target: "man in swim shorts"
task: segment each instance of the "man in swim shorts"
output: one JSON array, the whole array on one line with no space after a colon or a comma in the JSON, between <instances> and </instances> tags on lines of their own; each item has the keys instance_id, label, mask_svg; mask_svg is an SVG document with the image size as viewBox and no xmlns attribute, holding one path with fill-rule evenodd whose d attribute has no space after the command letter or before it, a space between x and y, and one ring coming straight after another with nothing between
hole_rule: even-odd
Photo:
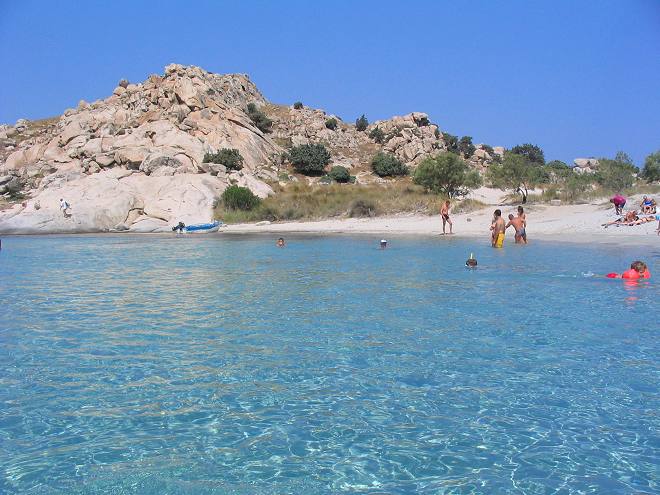
<instances>
[{"instance_id":1,"label":"man in swim shorts","mask_svg":"<svg viewBox=\"0 0 660 495\"><path fill-rule=\"evenodd\" d=\"M450 230L450 234L453 234L453 225L449 213L450 205L450 201L446 200L443 204L441 208L440 213L442 218L443 228L443 236L445 233L446 224L449 223Z\"/></svg>"},{"instance_id":2,"label":"man in swim shorts","mask_svg":"<svg viewBox=\"0 0 660 495\"><path fill-rule=\"evenodd\" d=\"M515 243L522 243L527 244L525 228L523 219L519 217L515 217L511 214L508 215L509 221L505 226L505 230L511 226L514 227L515 231L514 240L515 238Z\"/></svg>"},{"instance_id":3,"label":"man in swim shorts","mask_svg":"<svg viewBox=\"0 0 660 495\"><path fill-rule=\"evenodd\" d=\"M492 246L498 248L502 248L505 234L505 223L501 216L501 210L497 208L494 212L493 224L491 225L492 233Z\"/></svg>"}]
</instances>

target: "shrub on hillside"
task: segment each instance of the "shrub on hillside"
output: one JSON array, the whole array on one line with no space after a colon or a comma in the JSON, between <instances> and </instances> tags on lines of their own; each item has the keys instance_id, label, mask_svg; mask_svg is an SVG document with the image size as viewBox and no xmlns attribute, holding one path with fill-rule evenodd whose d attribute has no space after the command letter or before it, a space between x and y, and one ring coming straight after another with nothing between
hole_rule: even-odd
<instances>
[{"instance_id":1,"label":"shrub on hillside","mask_svg":"<svg viewBox=\"0 0 660 495\"><path fill-rule=\"evenodd\" d=\"M356 126L356 130L361 132L366 130L367 128L369 123L365 115L363 114L362 116L357 119L355 124Z\"/></svg>"},{"instance_id":2,"label":"shrub on hillside","mask_svg":"<svg viewBox=\"0 0 660 495\"><path fill-rule=\"evenodd\" d=\"M356 199L351 205L349 211L349 216L353 218L356 217L372 217L376 216L377 211L376 206L372 201L361 199Z\"/></svg>"},{"instance_id":3,"label":"shrub on hillside","mask_svg":"<svg viewBox=\"0 0 660 495\"><path fill-rule=\"evenodd\" d=\"M635 179L635 174L639 171L627 154L622 152L618 152L614 160L610 159L599 159L599 165L595 176L598 183L605 188L615 191L621 191L632 186Z\"/></svg>"},{"instance_id":4,"label":"shrub on hillside","mask_svg":"<svg viewBox=\"0 0 660 495\"><path fill-rule=\"evenodd\" d=\"M306 144L291 148L288 154L288 158L294 168L297 172L309 175L317 175L322 173L330 160L330 154L322 144Z\"/></svg>"},{"instance_id":5,"label":"shrub on hillside","mask_svg":"<svg viewBox=\"0 0 660 495\"><path fill-rule=\"evenodd\" d=\"M458 137L454 135L447 133L442 133L442 137L446 147L446 151L454 153L459 153L458 142Z\"/></svg>"},{"instance_id":6,"label":"shrub on hillside","mask_svg":"<svg viewBox=\"0 0 660 495\"><path fill-rule=\"evenodd\" d=\"M650 182L660 181L660 150L647 156L645 160L645 164L641 174L641 177Z\"/></svg>"},{"instance_id":7,"label":"shrub on hillside","mask_svg":"<svg viewBox=\"0 0 660 495\"><path fill-rule=\"evenodd\" d=\"M336 130L338 123L337 119L333 118L330 118L326 120L325 123L326 128L327 128L331 130Z\"/></svg>"},{"instance_id":8,"label":"shrub on hillside","mask_svg":"<svg viewBox=\"0 0 660 495\"><path fill-rule=\"evenodd\" d=\"M346 183L350 181L351 177L349 171L345 167L341 166L333 166L328 174L331 179L339 183Z\"/></svg>"},{"instance_id":9,"label":"shrub on hillside","mask_svg":"<svg viewBox=\"0 0 660 495\"><path fill-rule=\"evenodd\" d=\"M252 121L258 129L265 133L270 132L272 125L272 120L267 117L254 103L249 103L247 106L246 112L248 116Z\"/></svg>"},{"instance_id":10,"label":"shrub on hillside","mask_svg":"<svg viewBox=\"0 0 660 495\"><path fill-rule=\"evenodd\" d=\"M383 144L385 140L385 134L379 127L375 127L369 134L369 137L374 140L375 143L379 144Z\"/></svg>"},{"instance_id":11,"label":"shrub on hillside","mask_svg":"<svg viewBox=\"0 0 660 495\"><path fill-rule=\"evenodd\" d=\"M474 153L476 149L472 142L472 136L462 136L458 143L458 148L461 154L466 158L470 158Z\"/></svg>"},{"instance_id":12,"label":"shrub on hillside","mask_svg":"<svg viewBox=\"0 0 660 495\"><path fill-rule=\"evenodd\" d=\"M476 170L471 170L465 161L457 154L446 152L433 157L427 158L421 162L415 171L413 179L415 183L432 192L445 194L450 197L454 197L467 194L469 190L481 186L481 178Z\"/></svg>"},{"instance_id":13,"label":"shrub on hillside","mask_svg":"<svg viewBox=\"0 0 660 495\"><path fill-rule=\"evenodd\" d=\"M294 103L293 106L294 109L298 110L303 108L303 103L299 101L298 101Z\"/></svg>"},{"instance_id":14,"label":"shrub on hillside","mask_svg":"<svg viewBox=\"0 0 660 495\"><path fill-rule=\"evenodd\" d=\"M233 210L239 210L248 211L258 206L260 202L260 198L253 194L251 190L247 188L234 185L230 186L223 192L221 197L223 205L228 209Z\"/></svg>"},{"instance_id":15,"label":"shrub on hillside","mask_svg":"<svg viewBox=\"0 0 660 495\"><path fill-rule=\"evenodd\" d=\"M394 156L390 154L379 152L373 159L371 164L373 172L380 177L408 175L409 171L408 167Z\"/></svg>"},{"instance_id":16,"label":"shrub on hillside","mask_svg":"<svg viewBox=\"0 0 660 495\"><path fill-rule=\"evenodd\" d=\"M205 153L203 162L208 163L214 163L224 165L229 170L241 170L243 167L243 158L237 149L232 149L224 148L215 153Z\"/></svg>"}]
</instances>

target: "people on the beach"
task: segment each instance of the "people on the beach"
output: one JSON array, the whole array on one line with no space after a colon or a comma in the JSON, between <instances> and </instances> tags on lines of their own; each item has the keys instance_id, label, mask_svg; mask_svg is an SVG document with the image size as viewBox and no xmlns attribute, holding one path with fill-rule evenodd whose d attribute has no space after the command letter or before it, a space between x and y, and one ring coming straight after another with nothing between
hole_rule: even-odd
<instances>
[{"instance_id":1,"label":"people on the beach","mask_svg":"<svg viewBox=\"0 0 660 495\"><path fill-rule=\"evenodd\" d=\"M649 198L645 195L640 203L640 207L641 213L646 214L656 214L656 202L653 198Z\"/></svg>"},{"instance_id":2,"label":"people on the beach","mask_svg":"<svg viewBox=\"0 0 660 495\"><path fill-rule=\"evenodd\" d=\"M285 241L282 237L278 238L278 239L276 243L277 247L281 248L285 247Z\"/></svg>"},{"instance_id":3,"label":"people on the beach","mask_svg":"<svg viewBox=\"0 0 660 495\"><path fill-rule=\"evenodd\" d=\"M60 209L62 210L63 214L64 217L67 218L71 216L69 203L62 198L60 198Z\"/></svg>"},{"instance_id":4,"label":"people on the beach","mask_svg":"<svg viewBox=\"0 0 660 495\"><path fill-rule=\"evenodd\" d=\"M185 224L181 221L179 221L177 225L172 228L172 231L179 233L183 233L185 229Z\"/></svg>"},{"instance_id":5,"label":"people on the beach","mask_svg":"<svg viewBox=\"0 0 660 495\"><path fill-rule=\"evenodd\" d=\"M636 210L631 210L621 217L613 221L601 224L602 227L606 228L612 225L623 226L635 226L655 221L660 217L656 216L650 216L640 217ZM660 222L659 227L660 229Z\"/></svg>"},{"instance_id":6,"label":"people on the beach","mask_svg":"<svg viewBox=\"0 0 660 495\"><path fill-rule=\"evenodd\" d=\"M616 214L618 215L622 214L624 206L625 206L626 202L626 198L620 194L617 194L611 198L610 202L614 204Z\"/></svg>"},{"instance_id":7,"label":"people on the beach","mask_svg":"<svg viewBox=\"0 0 660 495\"><path fill-rule=\"evenodd\" d=\"M502 248L504 240L505 234L505 223L501 216L501 209L495 209L494 214L493 221L491 225L492 246L498 248Z\"/></svg>"},{"instance_id":8,"label":"people on the beach","mask_svg":"<svg viewBox=\"0 0 660 495\"><path fill-rule=\"evenodd\" d=\"M466 259L465 265L466 267L473 268L477 267L478 264L476 258L474 258L474 254L472 252L469 257L467 261Z\"/></svg>"},{"instance_id":9,"label":"people on the beach","mask_svg":"<svg viewBox=\"0 0 660 495\"><path fill-rule=\"evenodd\" d=\"M453 225L449 215L450 211L450 201L446 200L443 204L441 208L440 212L442 219L442 221L443 235L447 234L445 233L446 225L448 222L450 230L449 234L453 234Z\"/></svg>"},{"instance_id":10,"label":"people on the beach","mask_svg":"<svg viewBox=\"0 0 660 495\"><path fill-rule=\"evenodd\" d=\"M516 244L522 243L527 244L526 234L523 219L519 217L514 217L512 213L508 215L509 222L506 224L505 229L509 228L511 225L515 231L514 239Z\"/></svg>"},{"instance_id":11,"label":"people on the beach","mask_svg":"<svg viewBox=\"0 0 660 495\"><path fill-rule=\"evenodd\" d=\"M618 278L629 279L650 278L650 273L647 265L643 262L638 260L631 263L629 271L628 269L620 275L616 273L611 273L607 274L607 278Z\"/></svg>"},{"instance_id":12,"label":"people on the beach","mask_svg":"<svg viewBox=\"0 0 660 495\"><path fill-rule=\"evenodd\" d=\"M381 239L380 244L380 249L386 249L387 245L387 240L383 239Z\"/></svg>"}]
</instances>

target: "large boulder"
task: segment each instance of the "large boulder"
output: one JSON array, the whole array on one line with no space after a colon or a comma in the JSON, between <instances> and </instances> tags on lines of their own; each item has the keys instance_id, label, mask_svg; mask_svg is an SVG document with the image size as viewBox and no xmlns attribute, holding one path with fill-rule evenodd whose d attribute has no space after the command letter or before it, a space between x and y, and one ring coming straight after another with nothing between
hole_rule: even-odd
<instances>
[{"instance_id":1,"label":"large boulder","mask_svg":"<svg viewBox=\"0 0 660 495\"><path fill-rule=\"evenodd\" d=\"M164 167L171 169L172 173L182 165L181 161L173 157L158 153L151 153L144 159L139 168L139 170L148 175L152 175L153 172ZM161 171L159 175L173 175L171 174L163 173L166 171Z\"/></svg>"}]
</instances>

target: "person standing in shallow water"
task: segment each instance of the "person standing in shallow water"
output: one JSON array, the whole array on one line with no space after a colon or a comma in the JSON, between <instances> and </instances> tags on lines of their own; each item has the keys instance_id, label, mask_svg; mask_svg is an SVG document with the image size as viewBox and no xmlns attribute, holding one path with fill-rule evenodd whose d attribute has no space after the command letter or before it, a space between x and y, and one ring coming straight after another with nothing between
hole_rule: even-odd
<instances>
[{"instance_id":1,"label":"person standing in shallow water","mask_svg":"<svg viewBox=\"0 0 660 495\"><path fill-rule=\"evenodd\" d=\"M491 226L492 234L492 247L501 248L503 247L503 245L505 234L505 225L504 221L501 216L501 210L497 208L494 212L493 222Z\"/></svg>"},{"instance_id":2,"label":"person standing in shallow water","mask_svg":"<svg viewBox=\"0 0 660 495\"><path fill-rule=\"evenodd\" d=\"M442 218L442 222L443 236L447 233L445 231L447 222L449 224L450 230L449 234L453 234L453 225L449 215L450 207L450 201L446 200L443 204L441 208L440 213Z\"/></svg>"}]
</instances>

